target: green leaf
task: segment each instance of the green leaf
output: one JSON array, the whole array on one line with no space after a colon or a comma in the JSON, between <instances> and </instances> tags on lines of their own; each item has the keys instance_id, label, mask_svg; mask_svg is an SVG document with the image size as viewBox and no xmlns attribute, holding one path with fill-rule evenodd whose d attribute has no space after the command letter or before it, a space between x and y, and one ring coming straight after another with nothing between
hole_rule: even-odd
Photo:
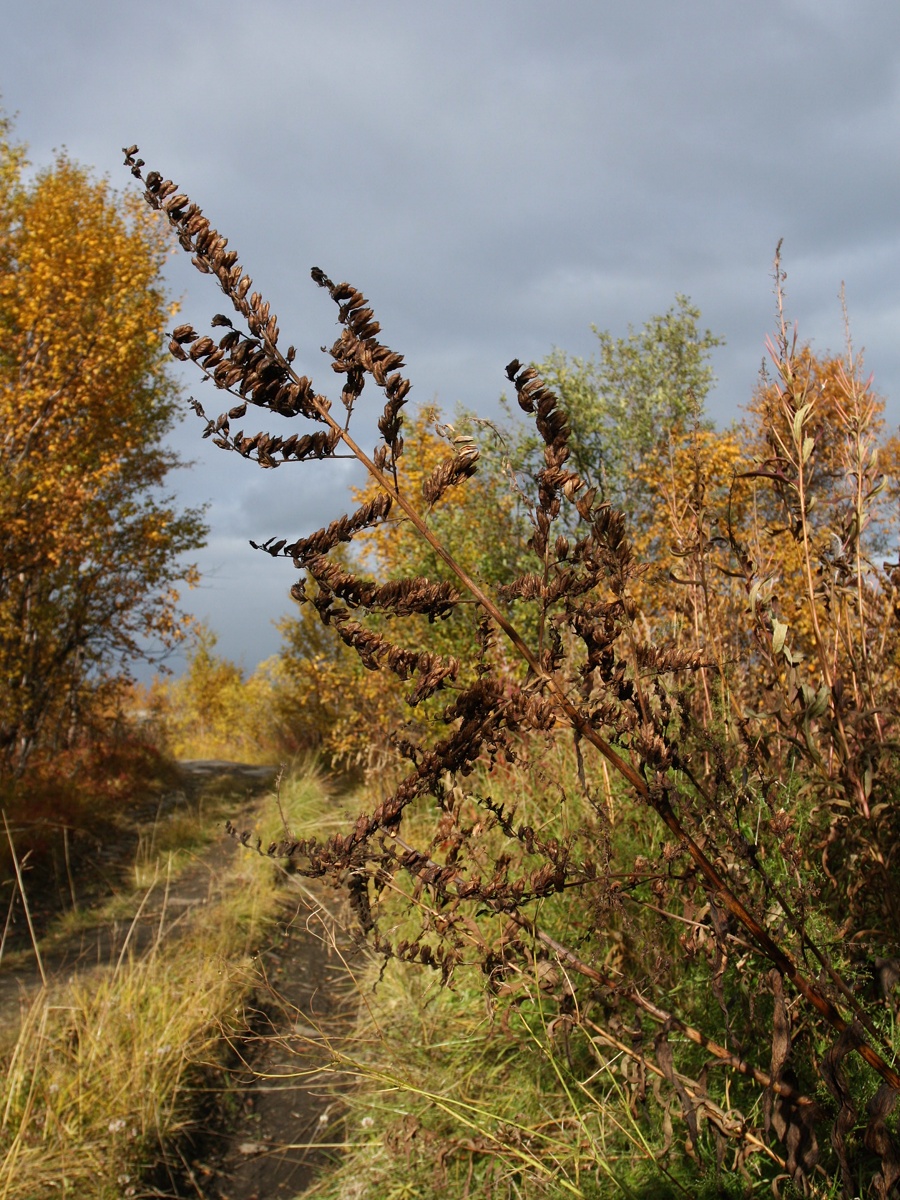
<instances>
[{"instance_id":1,"label":"green leaf","mask_svg":"<svg viewBox=\"0 0 900 1200\"><path fill-rule=\"evenodd\" d=\"M802 405L796 410L792 424L792 431L795 444L800 446L802 430L810 410L810 405L807 403Z\"/></svg>"},{"instance_id":2,"label":"green leaf","mask_svg":"<svg viewBox=\"0 0 900 1200\"><path fill-rule=\"evenodd\" d=\"M777 618L773 620L773 654L778 655L783 649L788 629L788 624L779 621Z\"/></svg>"}]
</instances>

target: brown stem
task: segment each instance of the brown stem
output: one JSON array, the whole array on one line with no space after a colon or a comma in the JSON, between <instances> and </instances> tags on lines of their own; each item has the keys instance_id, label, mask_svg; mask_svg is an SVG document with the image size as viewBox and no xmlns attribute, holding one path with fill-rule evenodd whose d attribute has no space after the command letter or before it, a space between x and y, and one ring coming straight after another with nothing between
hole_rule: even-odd
<instances>
[{"instance_id":1,"label":"brown stem","mask_svg":"<svg viewBox=\"0 0 900 1200\"><path fill-rule=\"evenodd\" d=\"M836 1031L843 1033L850 1027L836 1007L807 980L787 953L778 945L734 893L678 819L666 795L658 789L652 792L644 777L603 739L587 717L572 704L561 681L552 672L547 672L508 619L447 550L396 486L332 416L323 401L312 399L318 414L390 497L451 572L504 633L537 679L541 680L571 724L633 787L640 798L651 805L679 842L683 844L715 895L749 934L769 960L779 969ZM254 329L270 356L299 384L300 378L276 346L277 328L273 317L267 324L257 321ZM854 1041L854 1049L893 1087L900 1091L900 1076L859 1036ZM235 296L234 278L221 265L215 272L225 293L234 300L237 310L246 313L246 304ZM788 359L787 336L782 313L781 328L784 356ZM135 165L131 149L125 155L139 179L141 162ZM181 217L164 210L176 229Z\"/></svg>"}]
</instances>

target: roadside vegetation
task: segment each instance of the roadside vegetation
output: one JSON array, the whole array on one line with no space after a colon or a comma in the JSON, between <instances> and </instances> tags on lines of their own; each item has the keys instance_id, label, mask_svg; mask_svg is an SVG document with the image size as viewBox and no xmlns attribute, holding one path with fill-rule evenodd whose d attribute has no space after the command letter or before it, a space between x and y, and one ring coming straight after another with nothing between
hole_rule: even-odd
<instances>
[{"instance_id":1,"label":"roadside vegetation","mask_svg":"<svg viewBox=\"0 0 900 1200\"><path fill-rule=\"evenodd\" d=\"M41 866L70 927L104 918L78 874L79 852L166 786L177 756L279 762L305 752L358 786L333 806L310 777L286 775L262 825L235 810L144 822L128 889L120 884L105 913L139 924L198 852L214 817L228 816L236 853L181 936L134 943L88 983L45 983L1 1047L0 1196L203 1193L181 1156L257 978L248 959L277 906L276 867L338 888L371 966L350 971L360 998L356 1036L331 1043L328 1143L337 1156L312 1189L324 1199L715 1196L894 1197L900 1188L896 990L900 977L898 742L900 738L900 452L883 424L884 405L852 344L823 355L801 342L787 315L779 253L769 362L735 425L716 429L705 409L717 339L685 296L622 339L599 330L596 358L507 365L510 398L501 418L406 405L411 386L362 293L313 269L312 279L335 304L341 333L327 354L342 389L333 402L296 368L297 355L225 240L177 186L125 151L148 207L117 198L65 159L31 183L4 124L0 181L10 278L0 308L11 349L0 363L0 396L10 427L0 499L0 531L16 565L0 575L5 660L0 759L8 897L39 948L67 935L29 894ZM191 405L215 447L267 469L352 454L368 473L342 518L302 538L274 531L258 552L291 559L298 573L279 654L247 675L216 652L215 634L181 617L174 588L193 579L181 556L204 535L201 513L179 513L157 490L175 463L159 443L175 411L159 338L170 324L169 350L228 396L219 415ZM100 299L139 262L143 281L122 329L106 330L102 300L66 307L91 319L54 349L54 306L73 259L41 251L71 204L104 219L82 227ZM157 275L173 237L225 294L208 335L173 320ZM187 672L138 694L128 680L127 657L155 636L159 650L194 636ZM255 411L277 415L281 433L246 433ZM83 486L68 508L53 489L74 470ZM127 363L141 389L103 391ZM51 615L60 607L73 635L60 647ZM130 429L122 445L103 441L111 425Z\"/></svg>"},{"instance_id":2,"label":"roadside vegetation","mask_svg":"<svg viewBox=\"0 0 900 1200\"><path fill-rule=\"evenodd\" d=\"M704 414L713 337L686 300L623 340L600 334L598 359L506 367L521 417L501 428L473 414L404 413L410 387L363 294L314 268L312 279L336 304L341 333L328 353L342 384L339 410L283 350L277 318L199 207L128 149L125 158L152 209L165 215L198 268L217 282L229 304L205 336L186 323L174 328L169 349L228 395L218 416L193 405L213 445L265 468L352 453L370 480L343 518L294 541L275 532L258 550L294 561L299 615L285 626L285 651L264 669L265 684L313 744L368 773L357 811L333 837L283 838L269 852L343 885L359 931L382 958L392 987L419 989L423 1008L397 1001L353 1071L368 1079L369 1128L344 1175L321 1185L330 1196L689 1194L895 1195L900 1180L894 990L899 974L897 840L897 445L883 431L883 405L849 340L841 354L818 356L800 342L785 313L780 257L775 264L776 315L767 368L740 423L720 432ZM243 431L251 409L297 420L297 434ZM365 411L375 391L380 439L370 455Z\"/></svg>"},{"instance_id":3,"label":"roadside vegetation","mask_svg":"<svg viewBox=\"0 0 900 1200\"><path fill-rule=\"evenodd\" d=\"M177 418L179 391L165 354L163 333L175 309L168 297L162 271L173 246L170 231L144 207L62 153L47 167L33 169L9 119L0 112L0 689L0 806L27 861L34 885L39 874L57 899L70 893L70 877L85 845L112 834L123 810L148 798L169 769L156 748L123 715L132 706L131 670L142 657L157 662L182 641L190 622L180 605L179 591L197 581L188 556L206 539L202 511L180 508L166 491L171 471L182 464L164 443ZM12 873L8 839L0 835L0 878L7 883Z\"/></svg>"}]
</instances>

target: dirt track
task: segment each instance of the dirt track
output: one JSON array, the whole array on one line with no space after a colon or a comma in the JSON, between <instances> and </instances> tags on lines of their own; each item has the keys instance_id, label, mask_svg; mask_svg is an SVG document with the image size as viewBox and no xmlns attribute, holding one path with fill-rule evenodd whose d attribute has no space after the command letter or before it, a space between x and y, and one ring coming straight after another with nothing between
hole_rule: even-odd
<instances>
[{"instance_id":1,"label":"dirt track","mask_svg":"<svg viewBox=\"0 0 900 1200\"><path fill-rule=\"evenodd\" d=\"M243 809L249 808L274 779L276 768L214 761L189 760L179 764L182 777L179 786L170 788L152 802L141 806L122 820L114 834L79 846L72 884L73 898L85 897L79 906L83 919L71 933L52 932L62 897L31 892L27 871L24 878L31 914L39 936L40 962L49 981L62 981L73 975L116 963L123 947L139 955L154 939L176 933L185 926L194 907L208 903L213 896L221 858L237 851L227 838L216 838L170 883L163 876L149 892L137 918L129 911L121 920L91 921L89 915L120 890L134 886L128 879L143 833L165 819L196 805L198 794L215 781ZM9 882L13 888L6 952L0 964L0 1016L7 1015L42 985L42 977L23 906L13 880Z\"/></svg>"},{"instance_id":2,"label":"dirt track","mask_svg":"<svg viewBox=\"0 0 900 1200\"><path fill-rule=\"evenodd\" d=\"M334 1099L325 1089L327 1078L320 1073L332 1058L328 1043L340 1027L340 997L346 978L334 920L317 894L298 880L285 879L283 918L259 952L260 982L249 1002L249 1032L235 1047L233 1066L226 1083L231 1113L211 1111L207 1127L200 1130L188 1158L193 1167L181 1190L170 1194L221 1200L268 1200L299 1195L308 1184L322 1157L311 1145L332 1138ZM114 966L123 950L138 954L160 937L169 938L190 927L191 912L215 899L223 856L249 852L223 836L212 841L171 882L161 879L147 892L138 916L85 924L69 935L42 940L41 964L51 983ZM184 786L171 791L118 838L102 847L103 871L110 880L120 878L132 860L143 824L193 802L203 789L221 789L234 798L233 817L250 811L274 779L274 768L200 760L180 763ZM0 962L0 1020L17 1021L19 1008L43 983L35 952L25 946ZM91 903L100 903L105 897L102 890Z\"/></svg>"},{"instance_id":3,"label":"dirt track","mask_svg":"<svg viewBox=\"0 0 900 1200\"><path fill-rule=\"evenodd\" d=\"M341 1001L346 989L346 970L333 944L334 926L328 913L308 896L287 906L279 937L260 957L266 984L259 989L259 1008L252 1033L240 1046L247 1064L233 1073L244 1097L236 1119L212 1164L214 1170L205 1183L198 1179L202 1194L210 1200L275 1200L300 1195L327 1158L314 1145L334 1140L336 1103L327 1069L332 1057L330 1045L342 1029Z\"/></svg>"}]
</instances>

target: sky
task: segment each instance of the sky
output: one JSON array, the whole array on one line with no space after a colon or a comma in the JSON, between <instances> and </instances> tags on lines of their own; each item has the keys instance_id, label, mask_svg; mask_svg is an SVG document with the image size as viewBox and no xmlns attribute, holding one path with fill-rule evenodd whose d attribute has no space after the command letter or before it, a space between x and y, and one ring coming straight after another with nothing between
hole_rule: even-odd
<instances>
[{"instance_id":1,"label":"sky","mask_svg":"<svg viewBox=\"0 0 900 1200\"><path fill-rule=\"evenodd\" d=\"M863 349L893 427L900 419L900 7L895 0L760 0L748 5L701 0L459 0L437 4L421 0L253 0L159 0L155 4L104 0L30 0L7 13L0 51L0 98L35 166L49 165L60 147L124 190L132 185L120 148L136 142L148 166L177 181L222 232L278 315L283 340L298 346L298 366L328 394L340 392L320 347L336 338L334 306L308 277L313 265L362 289L372 303L386 343L404 354L415 401L496 414L509 360L541 360L555 347L587 357L595 346L592 325L622 337L686 293L702 312L702 324L726 340L711 358L718 382L709 400L709 414L722 425L736 418L753 393L774 316L771 261L782 238L788 314L816 351L840 350L845 337L839 291L844 283L855 349ZM171 442L193 465L171 477L181 504L208 503L209 544L195 556L203 582L184 602L218 634L220 651L249 669L279 648L274 621L291 611L292 566L251 550L248 539L301 536L344 512L353 476L347 464L298 464L267 472L212 446L187 408ZM185 318L202 331L223 302L212 280L193 271L186 257L172 261L167 278ZM224 406L181 367L186 389L216 414Z\"/></svg>"}]
</instances>

